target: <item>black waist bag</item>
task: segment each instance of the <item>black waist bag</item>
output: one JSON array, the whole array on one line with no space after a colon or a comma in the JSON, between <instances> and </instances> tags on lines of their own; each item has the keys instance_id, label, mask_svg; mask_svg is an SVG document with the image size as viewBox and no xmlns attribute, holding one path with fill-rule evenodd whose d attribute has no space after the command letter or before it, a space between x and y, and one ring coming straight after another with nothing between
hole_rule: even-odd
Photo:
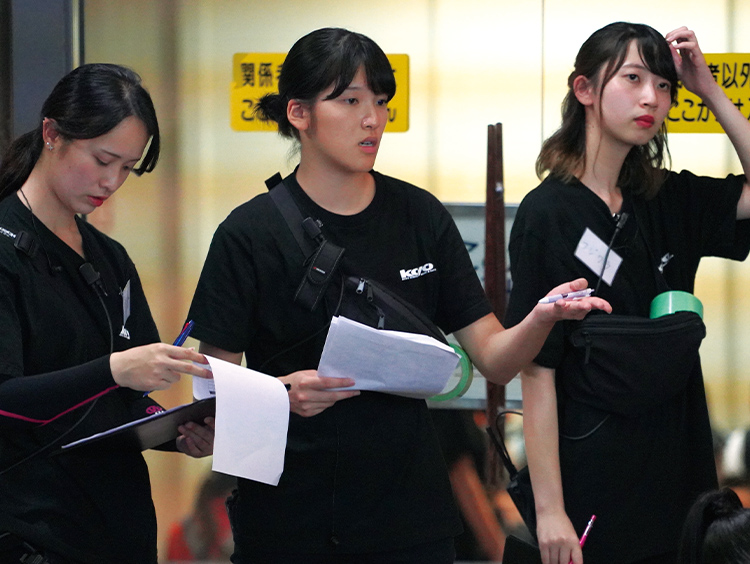
<instances>
[{"instance_id":1,"label":"black waist bag","mask_svg":"<svg viewBox=\"0 0 750 564\"><path fill-rule=\"evenodd\" d=\"M682 311L654 319L621 315L590 315L580 322L575 322L569 336L570 350L558 370L561 375L561 386L568 396L575 400L609 412L630 416L646 409L652 408L684 390L694 367L699 360L699 346L706 333L705 325L698 314L686 311Z\"/></svg>"}]
</instances>

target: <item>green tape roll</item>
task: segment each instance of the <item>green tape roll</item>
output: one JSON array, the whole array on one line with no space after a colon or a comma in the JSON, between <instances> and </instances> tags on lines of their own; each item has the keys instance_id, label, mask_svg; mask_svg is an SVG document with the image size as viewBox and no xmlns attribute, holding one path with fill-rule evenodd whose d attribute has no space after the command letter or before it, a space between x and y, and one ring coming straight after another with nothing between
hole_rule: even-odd
<instances>
[{"instance_id":1,"label":"green tape roll","mask_svg":"<svg viewBox=\"0 0 750 564\"><path fill-rule=\"evenodd\" d=\"M680 311L690 311L696 313L702 318L703 316L703 308L702 304L698 298L690 293L682 291L668 291L657 295L652 301L650 309L650 318L654 319L660 317Z\"/></svg>"},{"instance_id":2,"label":"green tape roll","mask_svg":"<svg viewBox=\"0 0 750 564\"><path fill-rule=\"evenodd\" d=\"M459 362L462 374L459 382L456 387L448 391L429 398L432 401L445 401L463 396L470 387L473 380L473 366L465 351L460 346L453 344L449 344L459 356Z\"/></svg>"}]
</instances>

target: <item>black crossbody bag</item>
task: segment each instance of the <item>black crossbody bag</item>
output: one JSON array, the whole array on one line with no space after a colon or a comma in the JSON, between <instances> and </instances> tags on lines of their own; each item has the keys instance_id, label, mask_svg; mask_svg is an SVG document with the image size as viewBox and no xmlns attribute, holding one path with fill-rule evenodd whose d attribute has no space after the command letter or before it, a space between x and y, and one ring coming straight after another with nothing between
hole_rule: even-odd
<instances>
[{"instance_id":1,"label":"black crossbody bag","mask_svg":"<svg viewBox=\"0 0 750 564\"><path fill-rule=\"evenodd\" d=\"M506 489L534 540L537 540L535 505L534 496L528 466L524 466L520 471L512 461L505 444L504 438L497 423L501 418L508 414L523 415L520 411L505 410L498 413L495 424L488 426L486 430L509 476L509 480Z\"/></svg>"},{"instance_id":2,"label":"black crossbody bag","mask_svg":"<svg viewBox=\"0 0 750 564\"><path fill-rule=\"evenodd\" d=\"M343 264L345 249L326 239L321 230L319 221L311 217L304 217L291 193L278 172L266 181L271 198L283 217L304 255L304 274L294 296L294 302L312 312L323 303L328 303L331 316L341 315L374 328L425 334L448 345L445 335L423 312L372 278L361 276L353 272L347 272Z\"/></svg>"}]
</instances>

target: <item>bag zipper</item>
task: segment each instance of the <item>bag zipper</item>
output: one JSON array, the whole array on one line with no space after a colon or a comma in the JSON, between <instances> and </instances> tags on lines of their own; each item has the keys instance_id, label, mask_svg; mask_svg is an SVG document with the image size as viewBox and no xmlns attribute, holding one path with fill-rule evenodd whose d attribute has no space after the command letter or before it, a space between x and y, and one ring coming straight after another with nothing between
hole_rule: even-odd
<instances>
[{"instance_id":1,"label":"bag zipper","mask_svg":"<svg viewBox=\"0 0 750 564\"><path fill-rule=\"evenodd\" d=\"M382 330L385 326L385 314L380 307L373 303L374 299L373 286L371 282L364 278L360 278L356 291L357 294L362 295L366 291L366 299L369 305L375 309L378 315L378 319L377 328Z\"/></svg>"}]
</instances>

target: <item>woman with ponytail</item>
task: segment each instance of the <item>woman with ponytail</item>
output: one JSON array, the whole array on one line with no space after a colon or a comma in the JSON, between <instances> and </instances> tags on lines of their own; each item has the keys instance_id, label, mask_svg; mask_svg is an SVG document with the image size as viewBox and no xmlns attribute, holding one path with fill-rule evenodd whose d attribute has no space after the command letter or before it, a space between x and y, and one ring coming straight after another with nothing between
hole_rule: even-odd
<instances>
[{"instance_id":1,"label":"woman with ponytail","mask_svg":"<svg viewBox=\"0 0 750 564\"><path fill-rule=\"evenodd\" d=\"M228 502L235 543L235 564L391 563L402 562L448 563L454 560L453 536L461 530L445 466L425 400L352 389L354 379L324 377L316 371L334 308L331 302L311 310L295 302L295 294L304 273L304 258L269 194L262 194L234 210L215 233L189 314L195 322L193 335L201 341L201 352L240 364L244 354L248 367L279 377L288 386L291 411L284 471L277 488L240 478L237 491ZM534 353L556 319L581 317L592 308L609 308L607 303L596 298L539 305L515 330L506 332L493 314L457 228L441 203L425 190L373 170L388 118L387 105L396 88L393 70L383 50L367 36L343 29L324 27L297 40L283 63L277 92L260 99L258 111L262 118L278 123L279 134L293 140L299 149L299 166L283 181L302 212L320 220L325 238L346 249L343 260L352 273L374 279L422 311L446 333L453 333L485 377L505 384ZM556 293L582 289L583 279L556 287ZM414 276L401 275L407 269L421 272Z\"/></svg>"},{"instance_id":2,"label":"woman with ponytail","mask_svg":"<svg viewBox=\"0 0 750 564\"><path fill-rule=\"evenodd\" d=\"M94 211L121 186L132 171L138 175L153 170L160 152L159 128L151 99L136 73L118 65L92 64L74 69L57 84L43 106L37 127L11 144L0 166L0 479L0 562L101 563L156 564L156 520L146 463L138 449L112 452L97 448L60 451L60 446L162 410L143 393L168 387L184 373L210 378L210 372L193 364L206 361L203 354L161 343L135 267L123 247L79 217ZM200 457L212 453L213 422L208 420L205 427L191 424L175 442L162 447Z\"/></svg>"}]
</instances>

